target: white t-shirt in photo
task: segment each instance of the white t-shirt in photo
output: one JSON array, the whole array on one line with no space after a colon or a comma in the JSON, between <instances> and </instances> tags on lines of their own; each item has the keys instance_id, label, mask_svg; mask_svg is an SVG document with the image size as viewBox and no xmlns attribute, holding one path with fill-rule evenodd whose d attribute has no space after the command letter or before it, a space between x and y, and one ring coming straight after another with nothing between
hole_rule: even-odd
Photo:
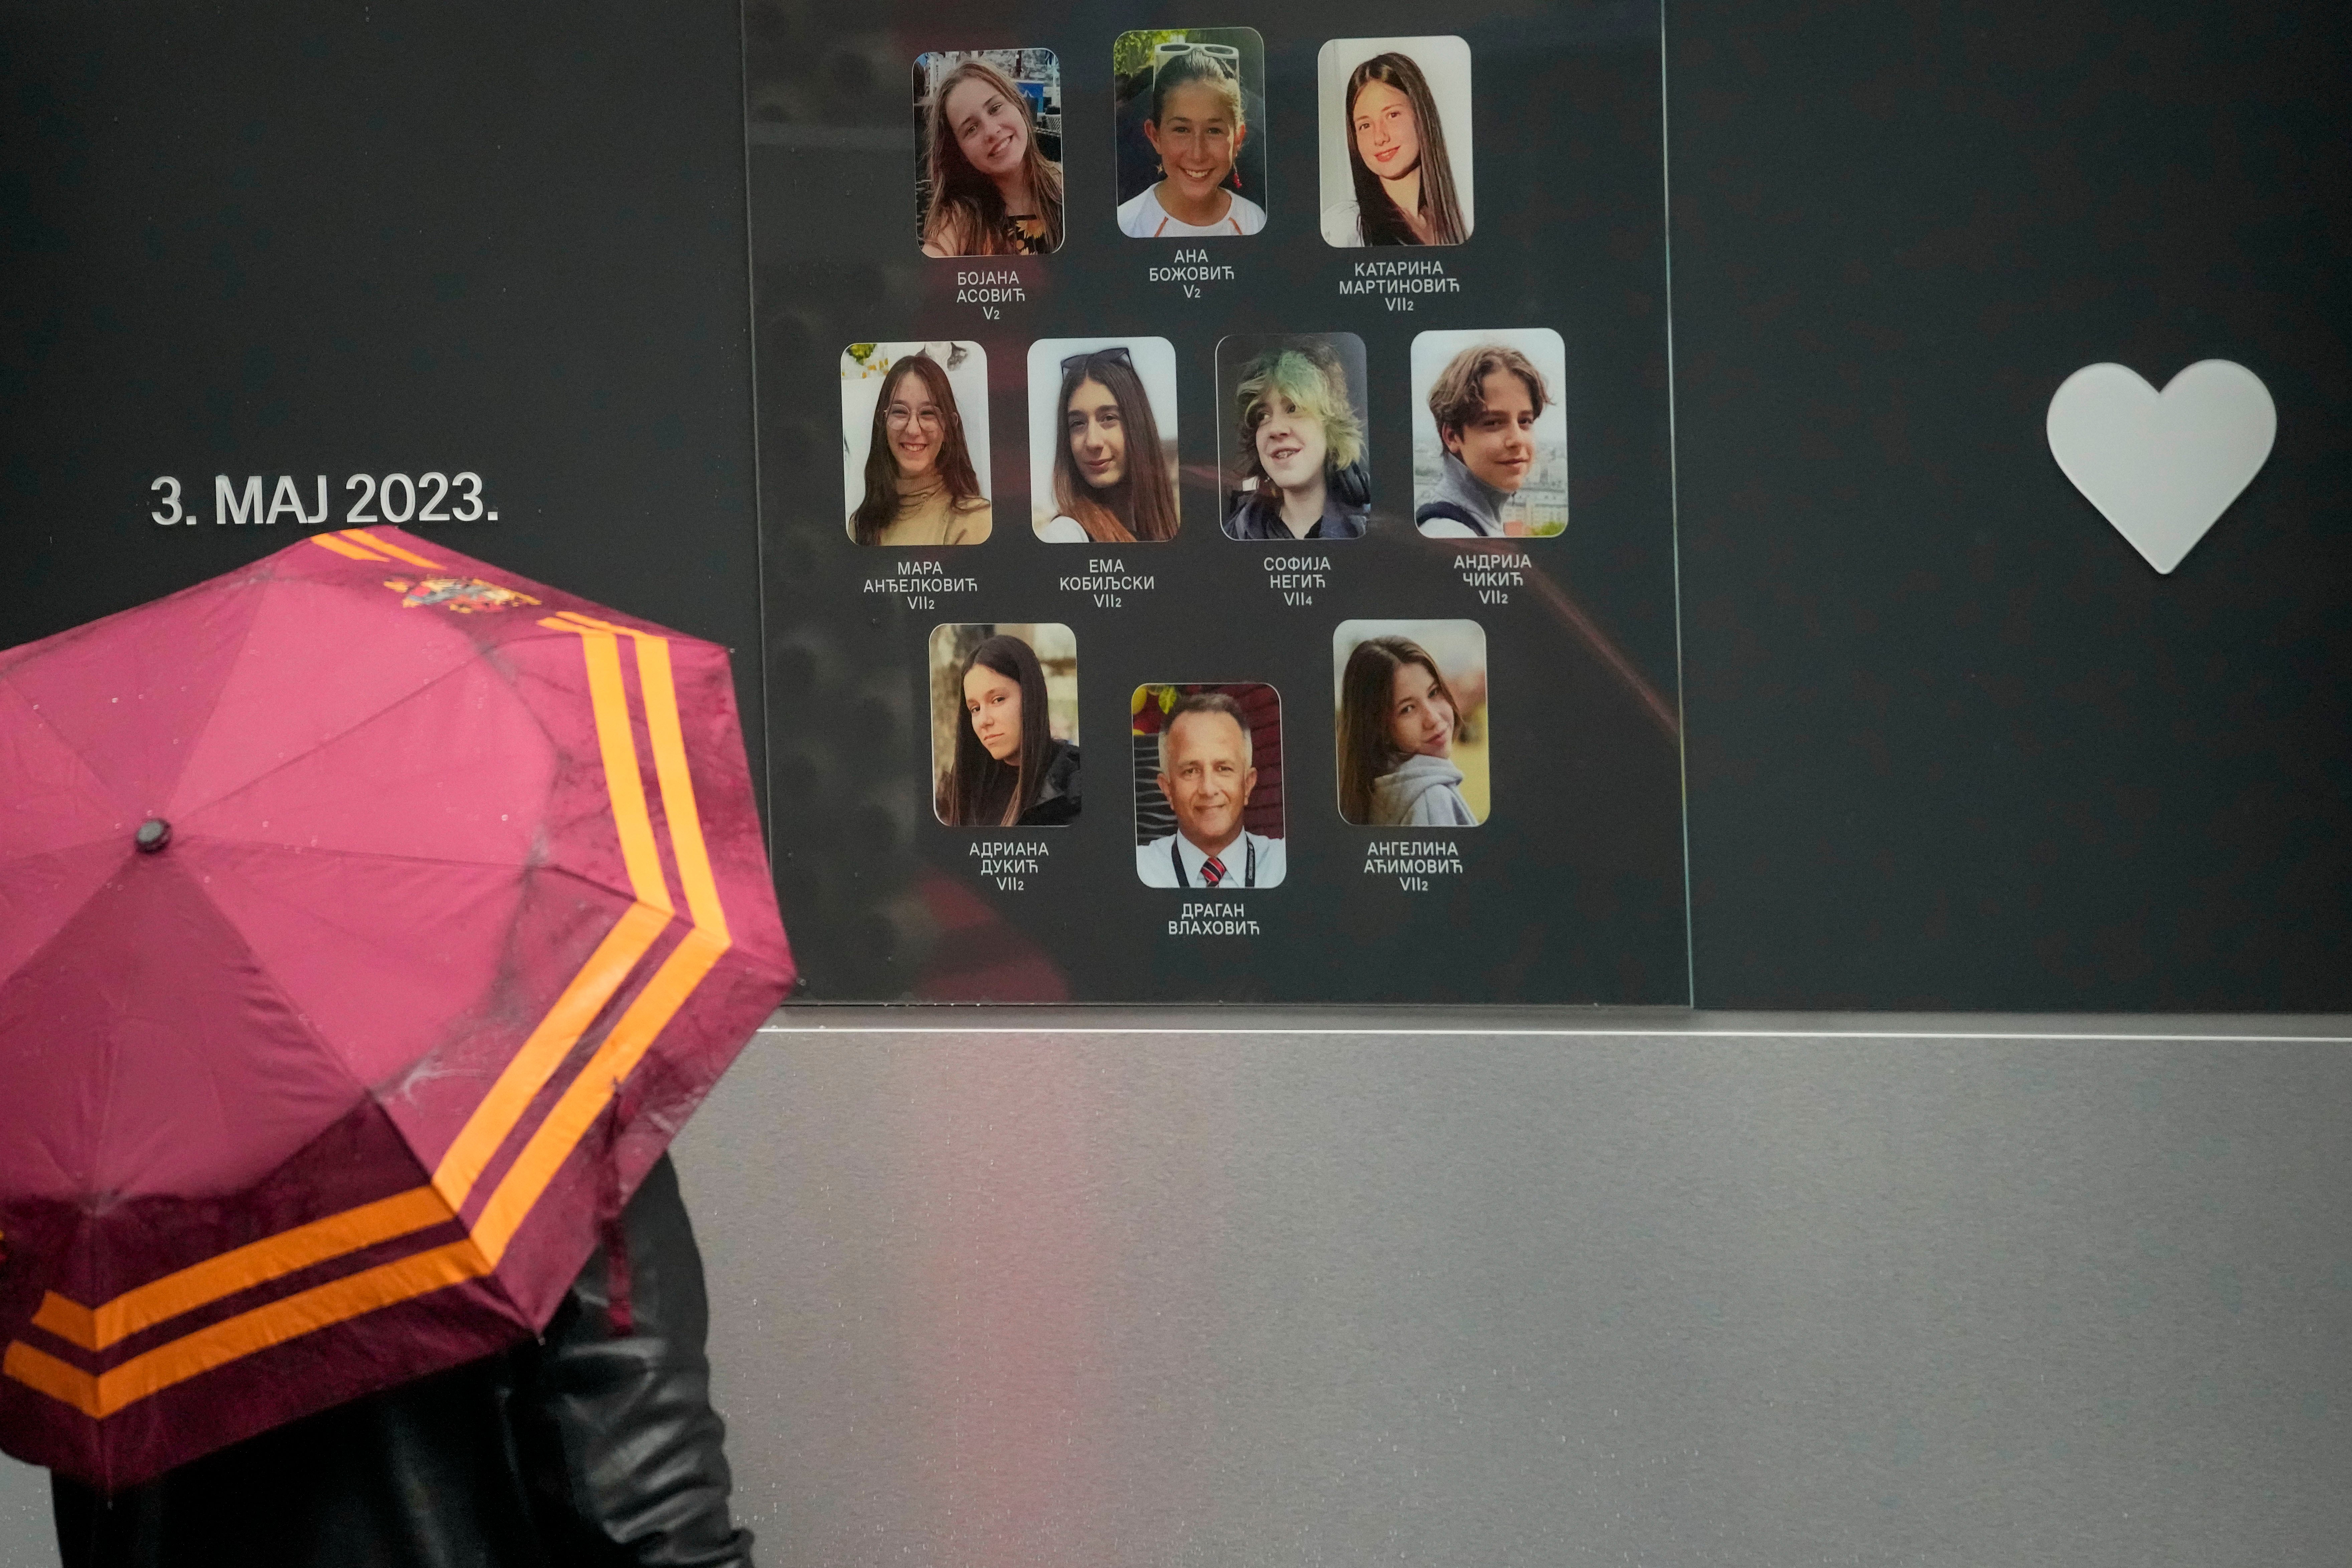
<instances>
[{"instance_id":1,"label":"white t-shirt in photo","mask_svg":"<svg viewBox=\"0 0 2352 1568\"><path fill-rule=\"evenodd\" d=\"M1264 228L1267 216L1261 205L1228 191L1229 205L1225 216L1209 226L1195 226L1177 220L1160 205L1155 184L1118 207L1119 230L1128 237L1148 238L1168 237L1181 238L1255 235Z\"/></svg>"}]
</instances>

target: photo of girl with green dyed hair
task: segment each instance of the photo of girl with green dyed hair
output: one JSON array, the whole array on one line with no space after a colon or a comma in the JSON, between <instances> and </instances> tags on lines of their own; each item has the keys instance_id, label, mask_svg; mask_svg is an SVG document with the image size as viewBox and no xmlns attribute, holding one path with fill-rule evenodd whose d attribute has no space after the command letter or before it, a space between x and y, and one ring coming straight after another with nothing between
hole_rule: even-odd
<instances>
[{"instance_id":1,"label":"photo of girl with green dyed hair","mask_svg":"<svg viewBox=\"0 0 2352 1568\"><path fill-rule=\"evenodd\" d=\"M1360 337L1342 334L1226 338L1218 350L1220 393L1233 417L1225 463L1227 500L1223 529L1234 540L1277 541L1358 539L1369 525L1370 503L1370 465L1365 433L1366 355Z\"/></svg>"}]
</instances>

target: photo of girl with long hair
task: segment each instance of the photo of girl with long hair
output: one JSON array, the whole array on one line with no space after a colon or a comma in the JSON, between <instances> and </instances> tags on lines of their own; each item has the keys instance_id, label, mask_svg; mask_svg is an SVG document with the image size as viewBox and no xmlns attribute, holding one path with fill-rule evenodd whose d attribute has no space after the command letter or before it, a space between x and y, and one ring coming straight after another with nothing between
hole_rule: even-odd
<instances>
[{"instance_id":1,"label":"photo of girl with long hair","mask_svg":"<svg viewBox=\"0 0 2352 1568\"><path fill-rule=\"evenodd\" d=\"M917 224L922 250L934 258L1049 253L1060 247L1064 235L1058 60L1051 49L1024 48L926 53L915 62L916 112L920 140L917 174Z\"/></svg>"},{"instance_id":2,"label":"photo of girl with long hair","mask_svg":"<svg viewBox=\"0 0 2352 1568\"><path fill-rule=\"evenodd\" d=\"M1254 28L1204 28L1129 32L1114 43L1118 130L1117 218L1120 232L1129 237L1185 239L1256 235L1265 226L1265 208L1244 191L1264 195L1265 161L1256 124L1263 117L1263 44ZM1245 153L1250 179L1242 174Z\"/></svg>"},{"instance_id":3,"label":"photo of girl with long hair","mask_svg":"<svg viewBox=\"0 0 2352 1568\"><path fill-rule=\"evenodd\" d=\"M1076 821L1081 805L1076 640L1066 625L1038 623L1015 625L943 625L934 629L929 644L935 814L948 826L987 828L1058 826Z\"/></svg>"},{"instance_id":4,"label":"photo of girl with long hair","mask_svg":"<svg viewBox=\"0 0 2352 1568\"><path fill-rule=\"evenodd\" d=\"M1031 346L1029 363L1033 530L1043 542L1067 543L1159 542L1174 539L1181 521L1177 479L1176 362L1172 345L1164 338L1045 339Z\"/></svg>"},{"instance_id":5,"label":"photo of girl with long hair","mask_svg":"<svg viewBox=\"0 0 2352 1568\"><path fill-rule=\"evenodd\" d=\"M1370 477L1365 431L1366 362L1362 341L1352 333L1321 335L1234 336L1222 340L1217 351L1218 392L1234 420L1226 444L1223 532L1239 541L1352 540L1365 533L1370 511Z\"/></svg>"},{"instance_id":6,"label":"photo of girl with long hair","mask_svg":"<svg viewBox=\"0 0 2352 1568\"><path fill-rule=\"evenodd\" d=\"M1333 637L1339 812L1349 824L1381 826L1466 827L1482 824L1490 813L1486 637L1472 621L1351 621L1342 622Z\"/></svg>"},{"instance_id":7,"label":"photo of girl with long hair","mask_svg":"<svg viewBox=\"0 0 2352 1568\"><path fill-rule=\"evenodd\" d=\"M1449 37L1334 40L1324 45L1318 60L1323 237L1332 246L1453 246L1468 240L1474 226L1469 49L1462 38Z\"/></svg>"},{"instance_id":8,"label":"photo of girl with long hair","mask_svg":"<svg viewBox=\"0 0 2352 1568\"><path fill-rule=\"evenodd\" d=\"M981 543L989 537L993 521L986 468L989 459L986 354L976 342L855 343L842 356L844 473L849 538L857 544L924 548Z\"/></svg>"}]
</instances>

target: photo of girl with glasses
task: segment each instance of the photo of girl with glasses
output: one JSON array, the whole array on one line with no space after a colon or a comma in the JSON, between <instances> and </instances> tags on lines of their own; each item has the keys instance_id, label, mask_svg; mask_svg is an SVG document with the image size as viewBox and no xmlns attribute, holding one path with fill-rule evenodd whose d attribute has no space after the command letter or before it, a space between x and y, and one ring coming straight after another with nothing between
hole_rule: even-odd
<instances>
[{"instance_id":1,"label":"photo of girl with glasses","mask_svg":"<svg viewBox=\"0 0 2352 1568\"><path fill-rule=\"evenodd\" d=\"M1013 49L926 54L916 60L917 110L922 128L922 153L918 173L918 222L923 253L935 258L1048 253L1059 248L1063 238L1063 177L1058 156L1060 101L1057 61L1049 49Z\"/></svg>"},{"instance_id":2,"label":"photo of girl with glasses","mask_svg":"<svg viewBox=\"0 0 2352 1568\"><path fill-rule=\"evenodd\" d=\"M1472 231L1469 68L1468 47L1457 37L1337 40L1325 44L1321 56L1323 235L1334 247L1459 245Z\"/></svg>"},{"instance_id":3,"label":"photo of girl with glasses","mask_svg":"<svg viewBox=\"0 0 2352 1568\"><path fill-rule=\"evenodd\" d=\"M1217 358L1221 398L1234 412L1233 437L1227 444L1225 533L1234 539L1260 541L1355 539L1363 535L1370 520L1370 481L1364 432L1365 354L1361 340L1351 333L1324 336L1229 337L1220 342Z\"/></svg>"},{"instance_id":4,"label":"photo of girl with glasses","mask_svg":"<svg viewBox=\"0 0 2352 1568\"><path fill-rule=\"evenodd\" d=\"M844 462L850 538L858 544L920 548L976 544L988 539L993 521L987 478L986 369L984 352L977 342L852 344L843 354ZM962 382L972 413L970 429L959 405L957 383Z\"/></svg>"},{"instance_id":5,"label":"photo of girl with glasses","mask_svg":"<svg viewBox=\"0 0 2352 1568\"><path fill-rule=\"evenodd\" d=\"M1041 623L1018 625L942 625L934 630L930 645L936 815L944 826L961 827L1061 826L1076 821L1081 807L1076 641L1066 625Z\"/></svg>"},{"instance_id":6,"label":"photo of girl with glasses","mask_svg":"<svg viewBox=\"0 0 2352 1568\"><path fill-rule=\"evenodd\" d=\"M1343 621L1334 635L1339 802L1342 817L1352 825L1383 826L1465 827L1482 824L1488 812L1485 635L1476 623L1465 621L1378 622Z\"/></svg>"},{"instance_id":7,"label":"photo of girl with glasses","mask_svg":"<svg viewBox=\"0 0 2352 1568\"><path fill-rule=\"evenodd\" d=\"M1181 520L1176 481L1176 373L1174 350L1165 338L1043 340L1032 345L1029 363L1034 531L1044 542L1118 543L1163 542L1175 538Z\"/></svg>"},{"instance_id":8,"label":"photo of girl with glasses","mask_svg":"<svg viewBox=\"0 0 2352 1568\"><path fill-rule=\"evenodd\" d=\"M1114 45L1114 64L1121 91L1118 222L1121 234L1137 238L1190 238L1255 235L1267 221L1264 206L1243 194L1237 162L1251 136L1244 76L1262 80L1263 47L1253 29L1221 28L1171 33L1129 33ZM1143 147L1134 148L1125 133L1131 120L1139 128ZM1131 56L1147 62L1132 72L1118 72ZM1129 195L1138 174L1160 176ZM1252 159L1262 187L1264 158Z\"/></svg>"}]
</instances>

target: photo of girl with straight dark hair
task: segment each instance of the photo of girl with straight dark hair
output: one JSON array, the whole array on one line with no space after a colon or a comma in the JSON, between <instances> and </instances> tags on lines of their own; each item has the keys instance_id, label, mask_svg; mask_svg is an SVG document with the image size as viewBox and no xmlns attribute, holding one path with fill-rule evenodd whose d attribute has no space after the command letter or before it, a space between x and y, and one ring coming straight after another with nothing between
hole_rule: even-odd
<instances>
[{"instance_id":1,"label":"photo of girl with straight dark hair","mask_svg":"<svg viewBox=\"0 0 2352 1568\"><path fill-rule=\"evenodd\" d=\"M1422 67L1412 55L1391 49L1360 60L1348 75L1342 97L1342 126L1351 187L1349 198L1327 206L1323 223L1325 239L1334 246L1454 246L1468 239L1471 227L1435 94Z\"/></svg>"},{"instance_id":2,"label":"photo of girl with straight dark hair","mask_svg":"<svg viewBox=\"0 0 2352 1568\"><path fill-rule=\"evenodd\" d=\"M864 495L847 519L851 538L861 545L926 547L982 543L992 531L992 510L982 489L968 447L962 421L946 368L925 353L901 356L887 373L874 409L864 472Z\"/></svg>"},{"instance_id":3,"label":"photo of girl with straight dark hair","mask_svg":"<svg viewBox=\"0 0 2352 1568\"><path fill-rule=\"evenodd\" d=\"M1172 469L1152 405L1128 346L1111 344L1062 359L1053 447L1051 493L1057 515L1034 531L1048 542L1160 542L1175 537L1181 521ZM1032 375L1040 373L1033 357Z\"/></svg>"},{"instance_id":4,"label":"photo of girl with straight dark hair","mask_svg":"<svg viewBox=\"0 0 2352 1568\"><path fill-rule=\"evenodd\" d=\"M962 710L956 727L952 759L935 804L938 816L950 826L992 827L1061 826L1075 820L1079 811L1079 752L1076 744L1051 737L1046 679L1034 649L1020 637L1001 634L982 640L962 664Z\"/></svg>"},{"instance_id":5,"label":"photo of girl with straight dark hair","mask_svg":"<svg viewBox=\"0 0 2352 1568\"><path fill-rule=\"evenodd\" d=\"M1349 656L1340 679L1338 722L1339 780L1341 815L1351 824L1387 826L1471 826L1480 822L1460 793L1465 775L1450 755L1465 715L1434 659L1419 643L1402 637L1382 636L1362 640Z\"/></svg>"},{"instance_id":6,"label":"photo of girl with straight dark hair","mask_svg":"<svg viewBox=\"0 0 2352 1568\"><path fill-rule=\"evenodd\" d=\"M1002 71L983 58L971 58L955 66L935 86L925 119L923 172L929 199L920 227L923 252L934 258L1046 253L1059 248L1064 236L1062 169L1040 146L1036 116L1029 97Z\"/></svg>"}]
</instances>

